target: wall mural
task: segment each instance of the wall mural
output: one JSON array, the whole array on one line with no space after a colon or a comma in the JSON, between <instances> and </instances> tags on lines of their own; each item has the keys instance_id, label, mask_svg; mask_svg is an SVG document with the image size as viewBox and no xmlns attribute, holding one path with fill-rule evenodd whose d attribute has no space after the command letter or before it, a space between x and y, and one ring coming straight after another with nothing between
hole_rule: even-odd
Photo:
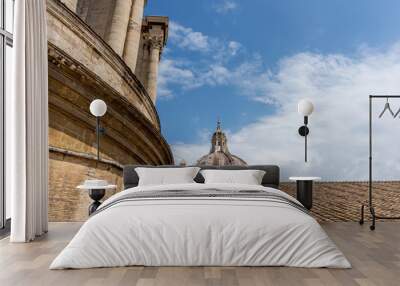
<instances>
[{"instance_id":1,"label":"wall mural","mask_svg":"<svg viewBox=\"0 0 400 286\"><path fill-rule=\"evenodd\" d=\"M105 198L122 189L122 166L130 164L161 165L175 164L230 165L275 164L281 167L281 189L294 196L296 184L288 182L291 176L314 176L322 178L322 182L316 184L313 213L321 221L358 220L361 203L366 197L368 186L368 94L400 94L400 40L399 19L395 13L400 7L398 0L382 7L375 1L336 1L322 5L316 0L305 4L295 0L246 2L237 0L172 1L47 0L49 75L49 149L50 153L49 202L49 218L53 221L70 221L85 220L91 200L85 191L78 191L76 187L89 178L100 178L113 186L105 192ZM397 193L400 155L399 145L400 101L394 98L389 101L393 114L387 112L378 119L386 103L385 99L374 101L374 179L385 192L376 192L376 200L382 210L390 214L400 197ZM307 139L307 162L305 162L305 137L300 136L298 130L306 121L309 132ZM88 107L96 98L104 102L99 112ZM333 207L328 210L323 207L328 202ZM298 104L303 100L303 104L299 114Z\"/></svg>"}]
</instances>

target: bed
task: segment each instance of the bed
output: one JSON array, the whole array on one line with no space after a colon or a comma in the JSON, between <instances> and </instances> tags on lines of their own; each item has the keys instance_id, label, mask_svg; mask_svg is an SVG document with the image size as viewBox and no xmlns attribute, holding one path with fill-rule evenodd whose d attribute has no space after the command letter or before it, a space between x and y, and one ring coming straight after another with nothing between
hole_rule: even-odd
<instances>
[{"instance_id":1,"label":"bed","mask_svg":"<svg viewBox=\"0 0 400 286\"><path fill-rule=\"evenodd\" d=\"M275 266L349 268L352 266L318 223L299 202L292 197L279 190L279 167L269 165L243 167L224 167L229 170L265 170L260 185L205 183L203 177L199 172L192 183L145 186L138 186L139 178L136 171L138 166L125 166L124 171L124 182L125 190L107 199L99 208L84 224L72 240L50 265L50 269L112 267L136 265L153 266ZM215 167L202 167L202 170L215 169Z\"/></svg>"}]
</instances>

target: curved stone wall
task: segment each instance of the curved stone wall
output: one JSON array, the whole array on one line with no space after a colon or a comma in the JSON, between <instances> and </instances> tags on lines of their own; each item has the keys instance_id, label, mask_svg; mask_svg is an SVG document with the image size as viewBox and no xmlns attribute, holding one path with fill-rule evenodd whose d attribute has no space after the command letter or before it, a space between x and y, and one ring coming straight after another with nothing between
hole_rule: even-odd
<instances>
[{"instance_id":1,"label":"curved stone wall","mask_svg":"<svg viewBox=\"0 0 400 286\"><path fill-rule=\"evenodd\" d=\"M48 32L49 88L49 135L50 157L49 196L49 217L51 221L68 221L85 220L87 216L87 207L90 201L86 193L77 191L75 187L89 177L104 178L119 186L117 191L122 190L122 165L135 163L152 165L173 164L173 158L169 146L160 133L160 125L156 109L148 94L136 77L117 54L77 16L58 1L47 0ZM108 107L106 115L101 118L101 124L105 129L105 134L101 136L100 149L101 162L96 161L96 138L95 129L96 121L89 111L90 102L97 97L105 101Z\"/></svg>"},{"instance_id":2,"label":"curved stone wall","mask_svg":"<svg viewBox=\"0 0 400 286\"><path fill-rule=\"evenodd\" d=\"M144 87L124 62L101 37L96 34L93 30L74 13L59 1L47 0L48 42L56 47L70 58L75 60L80 65L75 69L85 68L104 81L112 88L139 110L145 116L159 128L159 120L154 106Z\"/></svg>"}]
</instances>

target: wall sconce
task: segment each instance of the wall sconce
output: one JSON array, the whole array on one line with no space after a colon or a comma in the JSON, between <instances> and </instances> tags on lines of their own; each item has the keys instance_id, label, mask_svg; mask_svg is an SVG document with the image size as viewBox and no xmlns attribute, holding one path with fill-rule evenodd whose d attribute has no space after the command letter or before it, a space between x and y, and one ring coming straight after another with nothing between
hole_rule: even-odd
<instances>
[{"instance_id":1,"label":"wall sconce","mask_svg":"<svg viewBox=\"0 0 400 286\"><path fill-rule=\"evenodd\" d=\"M99 152L100 146L100 134L104 134L105 130L105 129L100 127L100 117L104 116L107 110L107 106L105 102L104 101L99 99L96 99L91 102L90 107L90 113L96 117L96 127L97 147L97 159L99 162L100 158Z\"/></svg>"},{"instance_id":2,"label":"wall sconce","mask_svg":"<svg viewBox=\"0 0 400 286\"><path fill-rule=\"evenodd\" d=\"M308 122L308 116L313 112L314 108L313 104L309 101L304 99L298 102L298 113L303 116L304 116L304 125L299 128L298 130L299 134L305 138L305 162L307 162L307 137L309 133L310 132L308 126L307 128Z\"/></svg>"}]
</instances>

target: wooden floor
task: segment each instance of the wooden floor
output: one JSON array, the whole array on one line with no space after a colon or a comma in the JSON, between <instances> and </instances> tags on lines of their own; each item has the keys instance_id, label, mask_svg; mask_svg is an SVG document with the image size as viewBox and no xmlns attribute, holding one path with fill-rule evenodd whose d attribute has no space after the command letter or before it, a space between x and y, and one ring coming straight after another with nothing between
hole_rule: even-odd
<instances>
[{"instance_id":1,"label":"wooden floor","mask_svg":"<svg viewBox=\"0 0 400 286\"><path fill-rule=\"evenodd\" d=\"M400 285L400 223L390 222L378 223L376 232L371 232L367 225L361 226L353 222L336 223L323 223L324 228L351 262L354 268L348 270L332 269L310 269L279 267L134 267L80 270L48 270L48 266L80 227L81 223L51 223L48 235L32 243L26 244L10 244L7 238L0 241L0 286L35 285L66 285L70 286L79 285L138 285L142 286L165 285L169 286L190 285L243 285L247 286L276 285L368 285Z\"/></svg>"}]
</instances>

